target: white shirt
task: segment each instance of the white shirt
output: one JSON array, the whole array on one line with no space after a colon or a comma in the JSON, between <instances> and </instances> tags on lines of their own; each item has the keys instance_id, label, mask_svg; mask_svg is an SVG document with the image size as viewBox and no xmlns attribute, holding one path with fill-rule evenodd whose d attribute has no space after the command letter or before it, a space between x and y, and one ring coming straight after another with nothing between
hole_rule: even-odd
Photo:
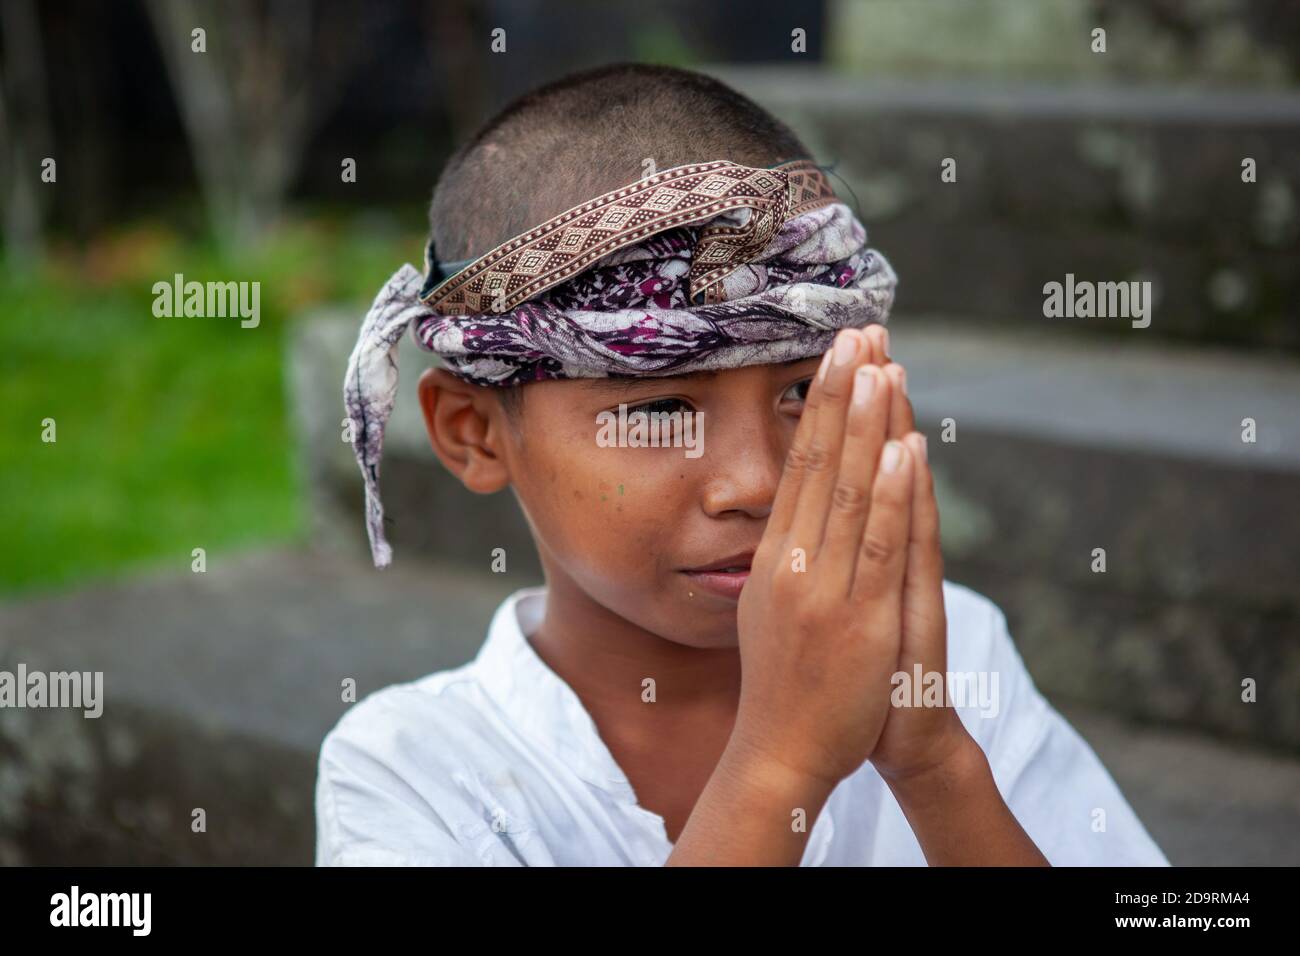
<instances>
[{"instance_id":1,"label":"white shirt","mask_svg":"<svg viewBox=\"0 0 1300 956\"><path fill-rule=\"evenodd\" d=\"M499 606L478 656L468 664L374 692L352 707L325 738L320 755L316 793L317 865L538 865L663 865L672 849L662 817L642 807L575 692L541 660L526 638L542 622L546 591L541 587L517 590ZM992 602L963 587L945 582L950 672L996 674L996 709L983 697L958 707L959 717L989 758L995 781L1014 816L1053 865L1169 865L1091 748L1035 688L1009 635L1004 616ZM869 761L835 787L808 835L802 866L926 865L923 853L896 801Z\"/></svg>"}]
</instances>

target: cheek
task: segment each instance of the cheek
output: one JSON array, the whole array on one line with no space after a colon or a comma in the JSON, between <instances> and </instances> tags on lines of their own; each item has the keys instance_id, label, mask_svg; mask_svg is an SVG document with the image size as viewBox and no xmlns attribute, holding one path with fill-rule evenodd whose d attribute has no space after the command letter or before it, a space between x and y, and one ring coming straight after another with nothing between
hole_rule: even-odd
<instances>
[{"instance_id":1,"label":"cheek","mask_svg":"<svg viewBox=\"0 0 1300 956\"><path fill-rule=\"evenodd\" d=\"M515 485L545 546L572 571L582 568L595 575L623 574L627 569L655 568L661 555L666 562L671 555L671 529L678 526L686 490L680 458L667 449L600 448L588 437L562 443L549 443L543 454L534 456L526 481Z\"/></svg>"}]
</instances>

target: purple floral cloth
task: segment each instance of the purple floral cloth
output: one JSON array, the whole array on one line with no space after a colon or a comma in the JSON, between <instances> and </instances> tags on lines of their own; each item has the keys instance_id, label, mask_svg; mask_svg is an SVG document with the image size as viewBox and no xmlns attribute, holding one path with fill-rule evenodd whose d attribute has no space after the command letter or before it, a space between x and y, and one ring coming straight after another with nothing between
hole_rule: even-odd
<instances>
[{"instance_id":1,"label":"purple floral cloth","mask_svg":"<svg viewBox=\"0 0 1300 956\"><path fill-rule=\"evenodd\" d=\"M408 264L387 281L366 317L348 367L344 395L354 451L365 482L367 528L376 567L391 563L378 487L384 428L396 400L398 343L408 327L421 348L436 353L449 372L478 385L500 387L556 378L678 375L812 357L826 350L838 329L887 322L897 279L885 257L865 246L867 233L846 205L836 202L787 220L760 254L724 277L720 303L695 305L690 302L688 277L696 236L708 223L668 230L603 258L581 274L502 314L440 315L418 300L424 277Z\"/></svg>"}]
</instances>

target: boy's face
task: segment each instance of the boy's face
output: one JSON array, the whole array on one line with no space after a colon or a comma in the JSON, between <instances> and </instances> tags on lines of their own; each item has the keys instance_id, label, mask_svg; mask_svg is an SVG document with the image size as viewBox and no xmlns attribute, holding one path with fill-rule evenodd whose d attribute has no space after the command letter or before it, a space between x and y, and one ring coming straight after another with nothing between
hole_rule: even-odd
<instances>
[{"instance_id":1,"label":"boy's face","mask_svg":"<svg viewBox=\"0 0 1300 956\"><path fill-rule=\"evenodd\" d=\"M530 522L551 587L578 592L627 621L661 637L694 647L734 647L739 590L764 530L810 382L820 363L821 355L791 362L673 378L561 380L527 384L520 419L513 425L490 390L462 384L443 371L431 370L421 382L421 398L434 447L445 464L474 491L488 492L511 484ZM692 413L694 420L660 428L660 447L633 447L637 413ZM622 443L618 420L620 402L627 405ZM744 570L704 572L727 565Z\"/></svg>"}]
</instances>

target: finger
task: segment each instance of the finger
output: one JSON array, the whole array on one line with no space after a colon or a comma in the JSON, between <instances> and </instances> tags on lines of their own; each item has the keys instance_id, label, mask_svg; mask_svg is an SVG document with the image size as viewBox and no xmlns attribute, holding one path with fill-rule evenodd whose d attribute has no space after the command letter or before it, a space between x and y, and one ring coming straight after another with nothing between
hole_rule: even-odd
<instances>
[{"instance_id":1,"label":"finger","mask_svg":"<svg viewBox=\"0 0 1300 956\"><path fill-rule=\"evenodd\" d=\"M860 543L852 594L854 599L875 604L884 618L872 623L885 627L894 620L888 613L892 607L895 616L901 615L901 596L909 542L913 473L912 454L903 443L891 440L884 444L873 486L869 515Z\"/></svg>"},{"instance_id":2,"label":"finger","mask_svg":"<svg viewBox=\"0 0 1300 956\"><path fill-rule=\"evenodd\" d=\"M893 385L893 404L891 410L889 428L889 438L896 440L901 440L914 430L914 415L907 393L906 371L901 364L891 362L885 366L884 370Z\"/></svg>"},{"instance_id":3,"label":"finger","mask_svg":"<svg viewBox=\"0 0 1300 956\"><path fill-rule=\"evenodd\" d=\"M913 456L913 496L903 600L903 609L906 625L902 650L903 660L921 661L926 670L946 671L946 618L943 601L943 563L940 539L939 516L932 472L929 466L926 438L918 432L912 432L903 440Z\"/></svg>"},{"instance_id":4,"label":"finger","mask_svg":"<svg viewBox=\"0 0 1300 956\"><path fill-rule=\"evenodd\" d=\"M884 367L889 361L889 335L887 329L882 325L875 324L867 327L865 333L872 345L872 360L876 365Z\"/></svg>"},{"instance_id":5,"label":"finger","mask_svg":"<svg viewBox=\"0 0 1300 956\"><path fill-rule=\"evenodd\" d=\"M821 383L831 361L831 350L828 348L806 395L798 426L785 460L782 474L768 519L766 533L782 537L788 532L795 509L807 454L807 447L814 431L818 408L821 398Z\"/></svg>"},{"instance_id":6,"label":"finger","mask_svg":"<svg viewBox=\"0 0 1300 956\"><path fill-rule=\"evenodd\" d=\"M854 372L864 357L860 333L854 329L845 329L838 334L833 347L831 362L821 383L816 422L802 457L800 486L788 536L789 543L811 554L820 548L838 469Z\"/></svg>"},{"instance_id":7,"label":"finger","mask_svg":"<svg viewBox=\"0 0 1300 956\"><path fill-rule=\"evenodd\" d=\"M867 334L867 330L863 329L858 331L859 338L862 344L862 364L878 364L876 361L876 354L871 339Z\"/></svg>"},{"instance_id":8,"label":"finger","mask_svg":"<svg viewBox=\"0 0 1300 956\"><path fill-rule=\"evenodd\" d=\"M852 589L859 548L867 524L877 467L886 436L891 404L889 380L877 366L864 364L858 368L855 374L839 471L824 540L817 554L838 579L843 593L847 596Z\"/></svg>"}]
</instances>

